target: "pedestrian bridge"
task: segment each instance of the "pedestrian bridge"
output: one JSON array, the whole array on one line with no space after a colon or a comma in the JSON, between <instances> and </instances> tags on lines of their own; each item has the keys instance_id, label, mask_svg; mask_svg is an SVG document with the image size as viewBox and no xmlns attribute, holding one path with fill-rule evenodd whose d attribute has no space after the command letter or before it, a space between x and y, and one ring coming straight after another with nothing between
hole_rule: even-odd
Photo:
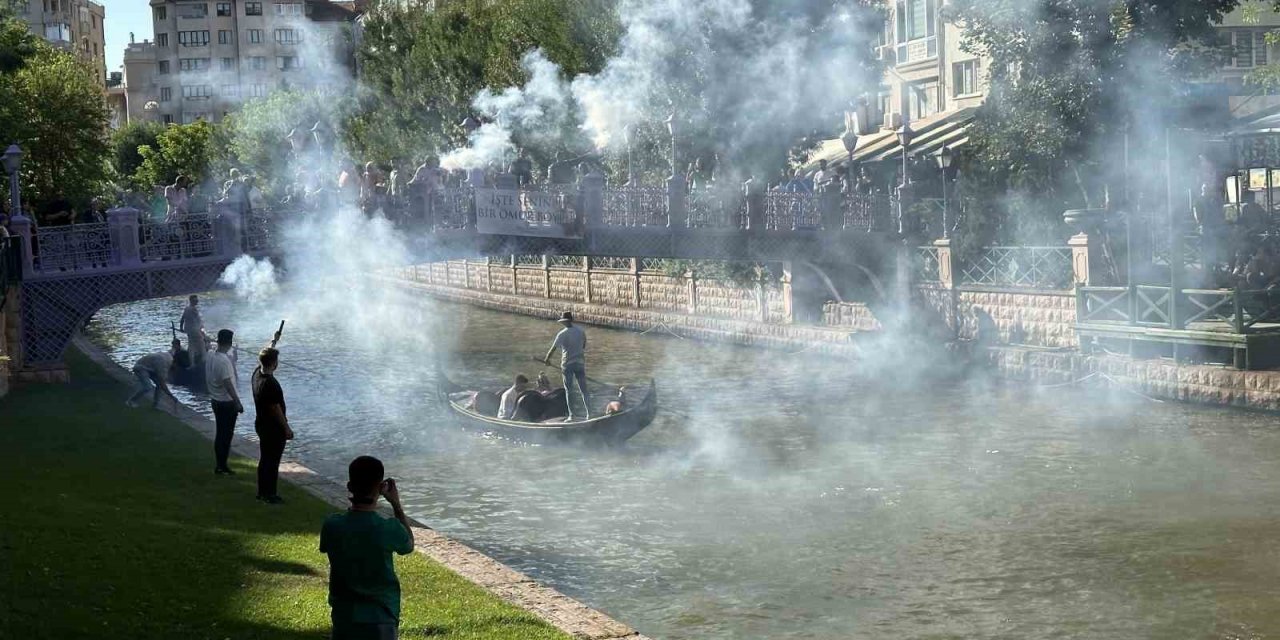
<instances>
[{"instance_id":1,"label":"pedestrian bridge","mask_svg":"<svg viewBox=\"0 0 1280 640\"><path fill-rule=\"evenodd\" d=\"M814 264L858 264L879 272L891 263L893 205L886 196L738 191L686 190L679 178L665 186L605 188L599 176L586 176L579 184L518 188L504 176L492 187L465 186L414 191L398 206L385 206L389 217L405 231L414 263L457 258L535 254L769 261L803 260ZM241 255L276 258L287 255L278 231L296 211L242 213L216 205L213 211L168 222L145 222L133 208L112 209L105 222L36 229L27 218L14 218L7 264L11 273L10 322L17 322L19 339L10 345L11 365L19 369L60 368L63 353L73 334L101 307L138 300L212 290L226 267Z\"/></svg>"}]
</instances>

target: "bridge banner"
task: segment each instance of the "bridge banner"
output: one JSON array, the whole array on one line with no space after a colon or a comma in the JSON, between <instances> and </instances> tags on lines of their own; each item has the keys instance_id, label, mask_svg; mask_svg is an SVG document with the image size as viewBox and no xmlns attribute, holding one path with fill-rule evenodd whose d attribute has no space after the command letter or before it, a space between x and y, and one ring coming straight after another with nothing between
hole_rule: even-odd
<instances>
[{"instance_id":1,"label":"bridge banner","mask_svg":"<svg viewBox=\"0 0 1280 640\"><path fill-rule=\"evenodd\" d=\"M576 193L551 191L484 188L475 188L475 198L477 229L479 233L492 234L560 238L582 238L582 229L576 209Z\"/></svg>"}]
</instances>

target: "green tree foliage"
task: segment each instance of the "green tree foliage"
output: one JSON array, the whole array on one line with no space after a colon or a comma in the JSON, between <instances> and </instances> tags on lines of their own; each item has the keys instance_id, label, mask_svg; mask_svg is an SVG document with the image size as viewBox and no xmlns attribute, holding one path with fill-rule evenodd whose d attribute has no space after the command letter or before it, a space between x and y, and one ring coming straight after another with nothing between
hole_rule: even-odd
<instances>
[{"instance_id":1,"label":"green tree foliage","mask_svg":"<svg viewBox=\"0 0 1280 640\"><path fill-rule=\"evenodd\" d=\"M55 199L65 199L75 206L81 206L102 189L107 171L108 142L106 134L109 116L100 86L89 68L71 54L59 51L36 39L18 34L17 29L26 27L11 19L0 25L0 65L8 65L10 70L0 74L0 130L9 137L5 142L17 142L24 150L22 177L24 199L34 204L38 210Z\"/></svg>"},{"instance_id":2,"label":"green tree foliage","mask_svg":"<svg viewBox=\"0 0 1280 640\"><path fill-rule=\"evenodd\" d=\"M112 167L116 180L120 183L131 181L134 175L143 162L143 157L139 149L144 146L155 148L159 137L164 131L163 125L151 122L133 122L113 132L111 137L112 157ZM148 185L131 185L143 187Z\"/></svg>"},{"instance_id":3,"label":"green tree foliage","mask_svg":"<svg viewBox=\"0 0 1280 640\"><path fill-rule=\"evenodd\" d=\"M446 3L434 12L396 8L387 4L370 14L366 22L364 43L357 54L362 66L362 79L368 89L361 97L361 109L349 123L348 135L352 152L362 158L383 162L395 159L415 159L463 139L460 123L471 110L471 101L481 88L520 85L527 79L520 65L521 56L538 47L569 76L600 69L619 35L612 0L508 0L504 2L469 1Z\"/></svg>"},{"instance_id":4,"label":"green tree foliage","mask_svg":"<svg viewBox=\"0 0 1280 640\"><path fill-rule=\"evenodd\" d=\"M239 111L222 120L214 147L222 158L234 158L234 163L243 170L261 177L268 192L278 190L279 186L293 178L288 171L292 161L292 147L287 138L294 131L295 138L311 146L311 127L319 122L325 131L333 131L333 122L341 122L348 109L347 99L310 92L278 91L265 98L251 101ZM299 168L318 169L314 164L334 161L330 154L314 154L306 157ZM220 172L230 167L216 164L215 169Z\"/></svg>"},{"instance_id":5,"label":"green tree foliage","mask_svg":"<svg viewBox=\"0 0 1280 640\"><path fill-rule=\"evenodd\" d=\"M1196 110L1185 80L1199 76L1218 59L1214 26L1239 0L953 0L948 18L964 26L966 50L989 56L990 93L972 128L964 166L964 189L979 202L966 221L970 241L1060 241L1067 232L1059 221L1064 208L1100 207L1120 194L1120 181L1141 179L1123 175L1121 159L1126 138L1131 144L1130 154L1154 164L1165 127L1203 123L1204 113Z\"/></svg>"},{"instance_id":6,"label":"green tree foliage","mask_svg":"<svg viewBox=\"0 0 1280 640\"><path fill-rule=\"evenodd\" d=\"M134 183L145 188L170 184L180 175L186 176L194 183L199 183L209 176L209 163L211 155L211 140L214 134L214 125L199 119L194 123L183 125L170 125L157 137L154 145L144 145L138 149L142 161L133 175Z\"/></svg>"}]
</instances>

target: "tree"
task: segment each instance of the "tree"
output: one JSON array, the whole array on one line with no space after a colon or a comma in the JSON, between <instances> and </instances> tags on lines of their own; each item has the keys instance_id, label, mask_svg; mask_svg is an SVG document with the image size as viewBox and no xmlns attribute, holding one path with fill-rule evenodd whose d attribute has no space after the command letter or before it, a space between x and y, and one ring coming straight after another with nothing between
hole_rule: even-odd
<instances>
[{"instance_id":1,"label":"tree","mask_svg":"<svg viewBox=\"0 0 1280 640\"><path fill-rule=\"evenodd\" d=\"M164 132L164 127L158 123L148 122L133 122L113 132L111 137L112 157L112 169L118 180L131 182L134 175L143 162L143 157L139 149L144 146L155 147L159 136ZM134 184L129 186L142 187L147 186Z\"/></svg>"},{"instance_id":2,"label":"tree","mask_svg":"<svg viewBox=\"0 0 1280 640\"><path fill-rule=\"evenodd\" d=\"M1204 115L1194 101L1187 80L1200 76L1219 59L1214 25L1240 3L1235 0L954 0L947 17L963 25L965 50L991 57L989 96L971 128L963 167L966 192L979 201L974 210L988 215L971 215L966 221L970 241L1057 241L1065 234L1060 217L1064 209L1098 207L1117 198L1123 187L1138 193L1158 191L1154 172L1123 174L1121 163L1126 142L1130 157L1147 166L1161 166L1159 150L1167 126L1195 125Z\"/></svg>"},{"instance_id":3,"label":"tree","mask_svg":"<svg viewBox=\"0 0 1280 640\"><path fill-rule=\"evenodd\" d=\"M265 98L251 101L221 122L219 136L227 147L218 155L222 158L233 158L240 168L260 176L264 181L264 189L272 193L278 193L284 184L293 179L290 168L293 163L292 148L287 138L292 132L308 152L315 151L310 129L318 122L327 131L333 131L335 122L341 122L348 110L348 101L341 97L329 96L314 92L278 91ZM297 167L310 170L326 168L338 159L333 156L333 141L329 141L325 154L309 153ZM218 166L219 170L230 168Z\"/></svg>"},{"instance_id":4,"label":"tree","mask_svg":"<svg viewBox=\"0 0 1280 640\"><path fill-rule=\"evenodd\" d=\"M109 118L102 91L91 71L72 54L56 50L42 42L33 43L13 34L13 21L7 21L0 29L0 50L15 52L23 59L11 73L0 73L0 129L22 146L24 153L22 179L25 198L39 207L57 199L65 199L73 205L82 205L102 189L107 170L108 143L106 134Z\"/></svg>"},{"instance_id":5,"label":"tree","mask_svg":"<svg viewBox=\"0 0 1280 640\"><path fill-rule=\"evenodd\" d=\"M210 150L214 129L213 125L201 119L190 124L182 125L170 125L158 136L154 145L144 145L137 150L143 160L133 175L134 183L145 188L170 184L180 175L189 178L193 184L199 184L209 177Z\"/></svg>"}]
</instances>

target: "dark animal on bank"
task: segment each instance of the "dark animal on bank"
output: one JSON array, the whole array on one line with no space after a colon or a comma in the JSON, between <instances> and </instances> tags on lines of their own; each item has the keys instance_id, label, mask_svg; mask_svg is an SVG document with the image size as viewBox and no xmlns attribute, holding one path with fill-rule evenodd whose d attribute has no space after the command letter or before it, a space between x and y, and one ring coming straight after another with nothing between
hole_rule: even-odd
<instances>
[{"instance_id":1,"label":"dark animal on bank","mask_svg":"<svg viewBox=\"0 0 1280 640\"><path fill-rule=\"evenodd\" d=\"M564 388L558 388L543 394L535 390L529 390L521 393L517 400L514 420L525 422L540 422L548 419L565 417L567 413L567 406Z\"/></svg>"}]
</instances>

